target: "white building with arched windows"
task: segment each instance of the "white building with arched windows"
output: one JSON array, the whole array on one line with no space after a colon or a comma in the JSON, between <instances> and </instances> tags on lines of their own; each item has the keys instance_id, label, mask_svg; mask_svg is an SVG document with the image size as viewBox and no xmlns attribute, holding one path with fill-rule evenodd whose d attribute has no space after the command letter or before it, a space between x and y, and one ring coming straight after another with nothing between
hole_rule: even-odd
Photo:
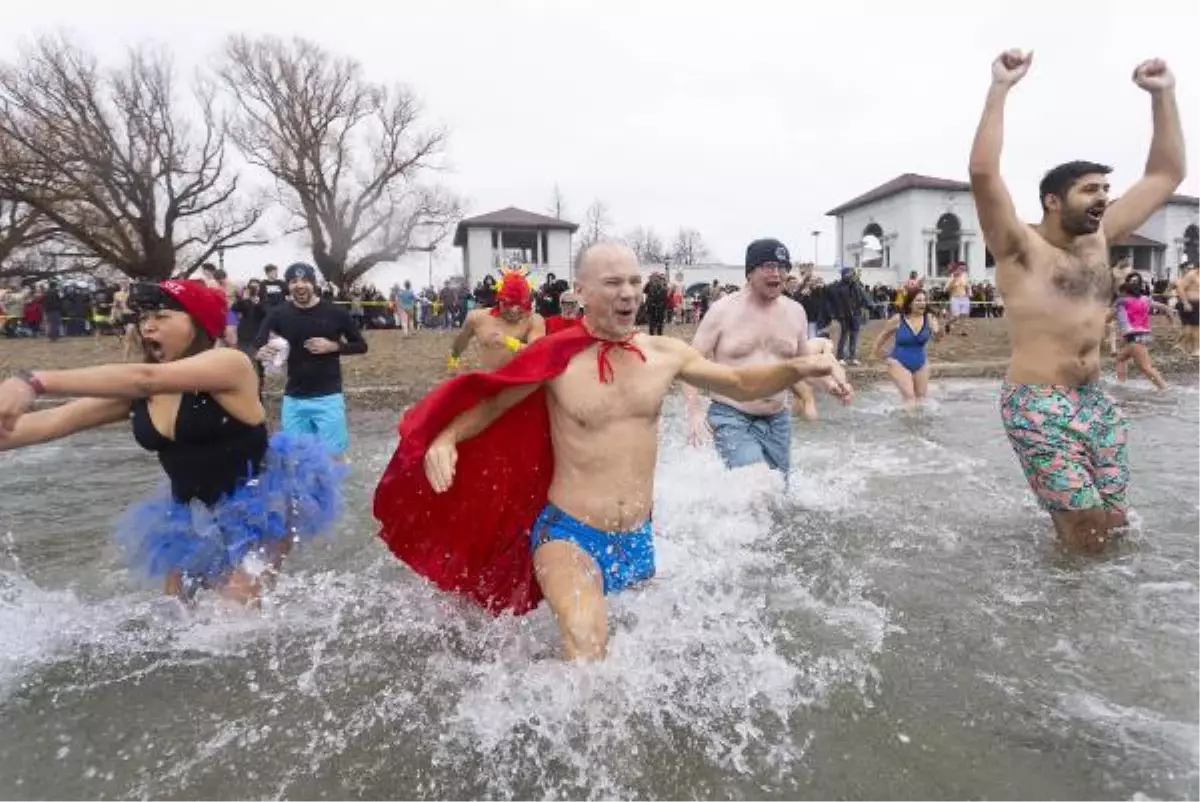
<instances>
[{"instance_id":1,"label":"white building with arched windows","mask_svg":"<svg viewBox=\"0 0 1200 802\"><path fill-rule=\"evenodd\" d=\"M836 218L837 253L840 264L861 268L864 283L897 285L913 271L929 279L947 279L954 263L965 262L971 282L994 280L994 266L983 239L968 182L906 173L830 210L827 215ZM1135 268L1155 276L1175 276L1181 264L1197 260L1197 227L1200 222L1200 198L1177 194L1133 235L1110 245L1113 262L1125 255L1133 258ZM882 254L863 250L862 239L873 234L883 246Z\"/></svg>"}]
</instances>

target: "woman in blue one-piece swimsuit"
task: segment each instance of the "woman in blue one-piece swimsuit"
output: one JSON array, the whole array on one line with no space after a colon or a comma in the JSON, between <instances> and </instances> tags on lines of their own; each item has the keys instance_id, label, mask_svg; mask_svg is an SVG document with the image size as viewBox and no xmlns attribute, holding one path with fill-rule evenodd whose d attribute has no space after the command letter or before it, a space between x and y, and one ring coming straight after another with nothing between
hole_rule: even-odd
<instances>
[{"instance_id":1,"label":"woman in blue one-piece swimsuit","mask_svg":"<svg viewBox=\"0 0 1200 802\"><path fill-rule=\"evenodd\" d=\"M923 289L905 297L899 313L888 320L873 349L873 356L877 359L882 359L885 345L890 339L895 342L886 362L888 373L901 395L905 406L910 408L922 402L927 395L929 370L926 347L930 340L941 335L938 320L927 311L927 296Z\"/></svg>"}]
</instances>

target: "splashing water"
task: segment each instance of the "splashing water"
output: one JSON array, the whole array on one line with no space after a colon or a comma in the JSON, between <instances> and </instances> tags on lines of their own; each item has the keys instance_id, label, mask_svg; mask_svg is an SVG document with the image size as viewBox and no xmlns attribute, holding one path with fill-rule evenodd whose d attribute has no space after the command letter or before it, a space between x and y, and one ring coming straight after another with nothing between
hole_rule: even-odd
<instances>
[{"instance_id":1,"label":"splashing water","mask_svg":"<svg viewBox=\"0 0 1200 802\"><path fill-rule=\"evenodd\" d=\"M1181 426L1196 434L1196 393L1145 399L1136 388L1118 388L1134 421L1134 495L1143 523L1111 559L1086 562L1060 558L999 430L994 383L956 382L937 387L937 403L915 414L897 413L887 389L867 391L849 411L822 405L823 421L798 425L793 474L785 487L752 471L724 472L714 454L685 448L678 399L668 400L656 492L658 576L644 587L612 598L610 656L604 663L569 667L556 660L557 634L547 610L497 620L428 587L392 560L373 536L369 494L390 453L391 416L357 416L349 513L337 538L298 555L260 613L232 610L207 597L192 614L134 584L118 564L93 506L115 513L156 479L154 463L123 452L124 432L87 433L52 460L37 459L38 450L0 457L1 527L10 531L0 585L0 769L18 796L493 797L497 798L964 796L1195 796L1197 792L1197 509L1171 500L1197 497L1196 449L1178 449Z\"/></svg>"}]
</instances>

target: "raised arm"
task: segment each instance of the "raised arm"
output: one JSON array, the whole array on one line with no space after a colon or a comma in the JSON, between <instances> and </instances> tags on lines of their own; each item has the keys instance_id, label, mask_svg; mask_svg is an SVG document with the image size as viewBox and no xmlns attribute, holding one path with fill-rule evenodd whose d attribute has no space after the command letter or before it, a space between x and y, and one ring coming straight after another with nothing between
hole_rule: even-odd
<instances>
[{"instance_id":1,"label":"raised arm","mask_svg":"<svg viewBox=\"0 0 1200 802\"><path fill-rule=\"evenodd\" d=\"M59 406L22 415L11 430L6 431L0 426L0 452L53 441L78 432L128 419L130 404L128 399L96 398L85 398L63 404Z\"/></svg>"},{"instance_id":2,"label":"raised arm","mask_svg":"<svg viewBox=\"0 0 1200 802\"><path fill-rule=\"evenodd\" d=\"M1139 64L1133 75L1134 82L1151 95L1153 128L1152 139L1143 177L1108 207L1103 218L1103 229L1109 242L1117 241L1136 230L1158 209L1164 205L1182 182L1186 173L1185 147L1175 94L1175 78L1163 60L1154 59Z\"/></svg>"},{"instance_id":3,"label":"raised arm","mask_svg":"<svg viewBox=\"0 0 1200 802\"><path fill-rule=\"evenodd\" d=\"M992 81L971 150L968 168L972 193L987 247L998 261L1011 259L1023 253L1028 235L1026 227L1018 218L1010 194L1000 174L1000 158L1003 146L1004 106L1010 89L1026 74L1032 61L1032 53L1024 54L1018 50L1009 50L999 56L992 65Z\"/></svg>"}]
</instances>

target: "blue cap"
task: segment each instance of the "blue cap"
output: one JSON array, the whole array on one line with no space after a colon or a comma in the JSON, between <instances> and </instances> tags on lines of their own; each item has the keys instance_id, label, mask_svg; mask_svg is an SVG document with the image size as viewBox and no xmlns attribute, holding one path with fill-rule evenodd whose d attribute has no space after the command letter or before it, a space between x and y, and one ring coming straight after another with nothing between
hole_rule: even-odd
<instances>
[{"instance_id":1,"label":"blue cap","mask_svg":"<svg viewBox=\"0 0 1200 802\"><path fill-rule=\"evenodd\" d=\"M847 266L843 266L840 271L840 276L844 278L854 273L854 268Z\"/></svg>"},{"instance_id":2,"label":"blue cap","mask_svg":"<svg viewBox=\"0 0 1200 802\"><path fill-rule=\"evenodd\" d=\"M284 278L285 282L290 282L295 279L300 278L306 278L314 287L317 283L317 274L315 268L307 263L297 262L287 267L284 273Z\"/></svg>"}]
</instances>

